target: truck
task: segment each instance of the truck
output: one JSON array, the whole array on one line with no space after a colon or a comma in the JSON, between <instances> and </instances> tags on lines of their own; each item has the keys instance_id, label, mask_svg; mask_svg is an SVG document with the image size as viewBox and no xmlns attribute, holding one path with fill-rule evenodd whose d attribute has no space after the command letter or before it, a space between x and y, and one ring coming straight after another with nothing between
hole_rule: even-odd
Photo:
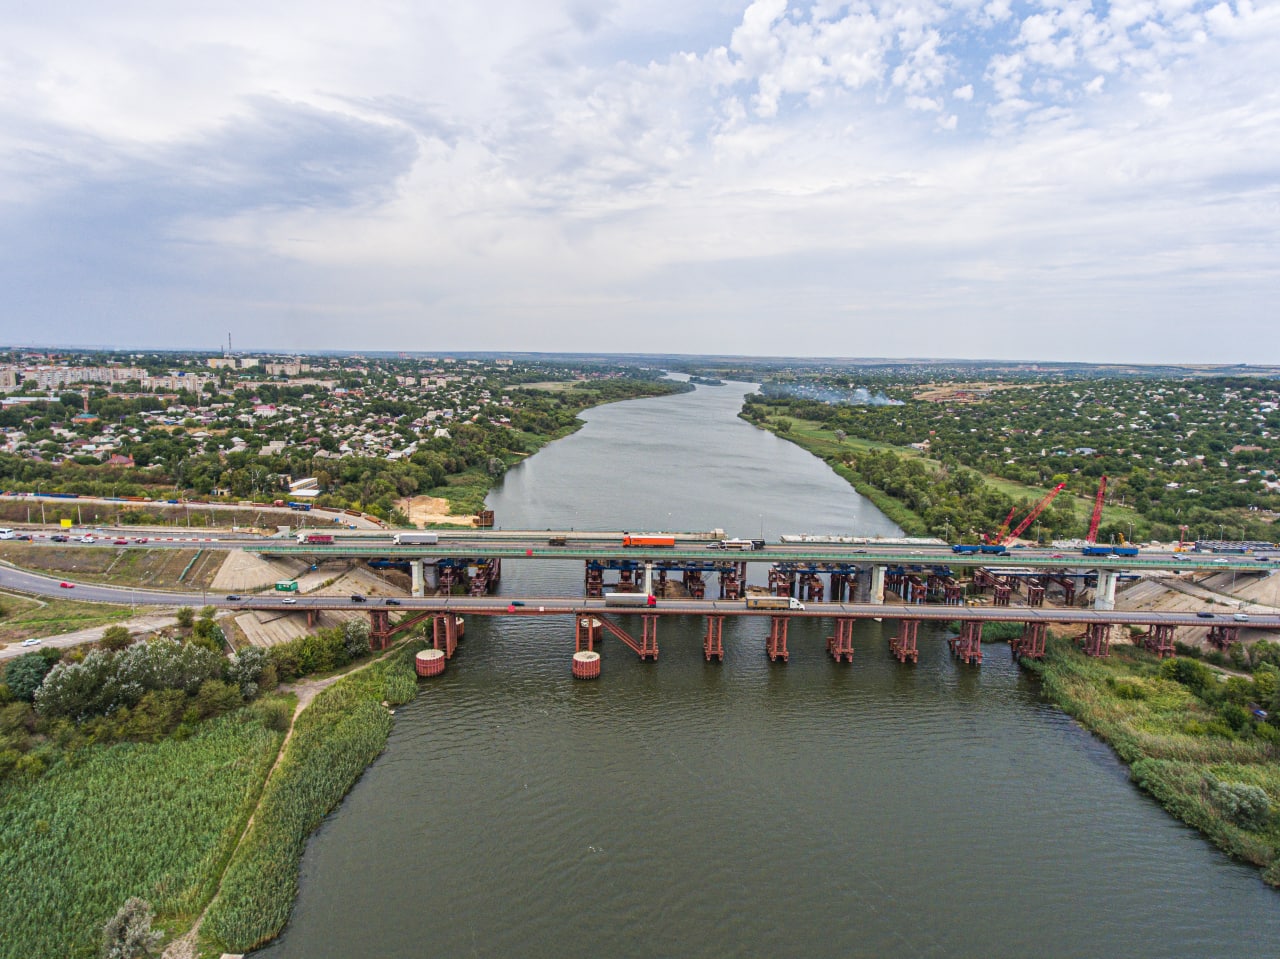
<instances>
[{"instance_id":1,"label":"truck","mask_svg":"<svg viewBox=\"0 0 1280 959\"><path fill-rule=\"evenodd\" d=\"M764 548L764 540L757 540L730 538L729 539L723 539L709 544L708 548L715 549L749 551Z\"/></svg>"},{"instance_id":2,"label":"truck","mask_svg":"<svg viewBox=\"0 0 1280 959\"><path fill-rule=\"evenodd\" d=\"M311 504L302 502L292 501L288 501L287 505L291 510L300 511L310 511L312 507Z\"/></svg>"},{"instance_id":3,"label":"truck","mask_svg":"<svg viewBox=\"0 0 1280 959\"><path fill-rule=\"evenodd\" d=\"M1114 555L1119 556L1139 556L1139 547L1131 545L1099 545L1093 544L1082 547L1081 554L1085 556L1101 557Z\"/></svg>"},{"instance_id":4,"label":"truck","mask_svg":"<svg viewBox=\"0 0 1280 959\"><path fill-rule=\"evenodd\" d=\"M296 581L292 580L285 580L281 581L277 581L274 585L275 591L284 592L294 592L298 591L298 585Z\"/></svg>"},{"instance_id":5,"label":"truck","mask_svg":"<svg viewBox=\"0 0 1280 959\"><path fill-rule=\"evenodd\" d=\"M297 535L297 541L299 544L314 545L332 545L335 541L335 537L331 534L323 534L303 532Z\"/></svg>"},{"instance_id":6,"label":"truck","mask_svg":"<svg viewBox=\"0 0 1280 959\"><path fill-rule=\"evenodd\" d=\"M629 593L606 591L604 595L605 606L649 607L656 606L656 597L650 594L640 593Z\"/></svg>"},{"instance_id":7,"label":"truck","mask_svg":"<svg viewBox=\"0 0 1280 959\"><path fill-rule=\"evenodd\" d=\"M654 548L675 548L675 536L643 534L632 534L628 533L623 536L622 547L627 548L647 547Z\"/></svg>"},{"instance_id":8,"label":"truck","mask_svg":"<svg viewBox=\"0 0 1280 959\"><path fill-rule=\"evenodd\" d=\"M951 546L952 553L967 555L980 553L981 547L977 544L955 544Z\"/></svg>"},{"instance_id":9,"label":"truck","mask_svg":"<svg viewBox=\"0 0 1280 959\"><path fill-rule=\"evenodd\" d=\"M772 596L748 596L745 601L746 609L804 610L805 606L800 600L794 597Z\"/></svg>"},{"instance_id":10,"label":"truck","mask_svg":"<svg viewBox=\"0 0 1280 959\"><path fill-rule=\"evenodd\" d=\"M437 545L439 537L437 533L431 532L403 532L394 534L393 541L396 545Z\"/></svg>"}]
</instances>

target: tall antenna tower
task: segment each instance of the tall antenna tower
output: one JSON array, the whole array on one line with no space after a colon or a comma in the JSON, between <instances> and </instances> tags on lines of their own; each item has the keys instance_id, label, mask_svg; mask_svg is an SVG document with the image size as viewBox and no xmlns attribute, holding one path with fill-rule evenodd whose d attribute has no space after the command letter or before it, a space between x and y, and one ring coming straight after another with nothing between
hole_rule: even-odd
<instances>
[{"instance_id":1,"label":"tall antenna tower","mask_svg":"<svg viewBox=\"0 0 1280 959\"><path fill-rule=\"evenodd\" d=\"M232 347L231 334L232 333L228 332L227 337L227 349L225 355L230 356L232 352Z\"/></svg>"}]
</instances>

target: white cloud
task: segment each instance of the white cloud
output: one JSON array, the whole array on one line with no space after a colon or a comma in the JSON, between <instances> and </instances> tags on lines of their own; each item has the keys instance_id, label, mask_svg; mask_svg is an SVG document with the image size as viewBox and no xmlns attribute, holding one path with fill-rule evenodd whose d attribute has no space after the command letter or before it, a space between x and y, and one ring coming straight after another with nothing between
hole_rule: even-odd
<instances>
[{"instance_id":1,"label":"white cloud","mask_svg":"<svg viewBox=\"0 0 1280 959\"><path fill-rule=\"evenodd\" d=\"M195 328L231 329L238 340L288 335L302 316L329 346L422 347L484 334L495 348L620 348L636 322L689 348L723 349L725 320L788 313L796 333L751 344L752 351L794 351L794 334L836 349L851 300L877 321L879 352L917 353L921 334L940 352L990 351L965 332L1000 311L1038 318L1031 331L1093 323L1141 343L1139 314L1167 318L1150 350L1187 353L1197 312L1212 312L1225 332L1261 323L1280 289L1272 166L1280 145L1274 114L1274 64L1280 56L1280 7L1195 0L1043 0L1017 14L1006 0L823 2L807 7L766 0L728 11L670 0L433 6L414 12L378 1L357 9L331 2L164 8L129 1L74 17L32 6L10 16L0 43L0 276L13 315L83 342L106 323L142 338L180 314ZM1031 332L1016 347L1023 354L1066 350L1061 338ZM919 276L932 276L930 296L917 295Z\"/></svg>"}]
</instances>

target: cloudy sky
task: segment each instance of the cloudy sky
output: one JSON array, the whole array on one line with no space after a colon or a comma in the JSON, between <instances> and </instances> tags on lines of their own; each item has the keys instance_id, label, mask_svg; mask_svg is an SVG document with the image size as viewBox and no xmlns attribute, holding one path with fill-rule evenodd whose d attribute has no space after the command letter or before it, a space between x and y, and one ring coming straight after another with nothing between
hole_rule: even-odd
<instances>
[{"instance_id":1,"label":"cloudy sky","mask_svg":"<svg viewBox=\"0 0 1280 959\"><path fill-rule=\"evenodd\" d=\"M0 342L217 348L229 331L237 348L731 352L751 354L978 357L1145 361L1280 362L1280 0L949 0L815 0L475 0L471 2L137 2L36 4L8 0L0 12Z\"/></svg>"}]
</instances>

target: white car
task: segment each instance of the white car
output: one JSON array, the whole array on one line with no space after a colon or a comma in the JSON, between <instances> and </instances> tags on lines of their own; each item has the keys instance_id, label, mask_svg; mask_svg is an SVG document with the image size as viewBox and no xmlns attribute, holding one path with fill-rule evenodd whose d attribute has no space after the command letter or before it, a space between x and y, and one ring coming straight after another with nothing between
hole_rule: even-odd
<instances>
[{"instance_id":1,"label":"white car","mask_svg":"<svg viewBox=\"0 0 1280 959\"><path fill-rule=\"evenodd\" d=\"M293 597L287 597L280 601L284 604L292 605L297 603L299 601Z\"/></svg>"},{"instance_id":2,"label":"white car","mask_svg":"<svg viewBox=\"0 0 1280 959\"><path fill-rule=\"evenodd\" d=\"M23 641L21 645L27 647L38 645L41 643L41 639L37 638L30 638Z\"/></svg>"}]
</instances>

